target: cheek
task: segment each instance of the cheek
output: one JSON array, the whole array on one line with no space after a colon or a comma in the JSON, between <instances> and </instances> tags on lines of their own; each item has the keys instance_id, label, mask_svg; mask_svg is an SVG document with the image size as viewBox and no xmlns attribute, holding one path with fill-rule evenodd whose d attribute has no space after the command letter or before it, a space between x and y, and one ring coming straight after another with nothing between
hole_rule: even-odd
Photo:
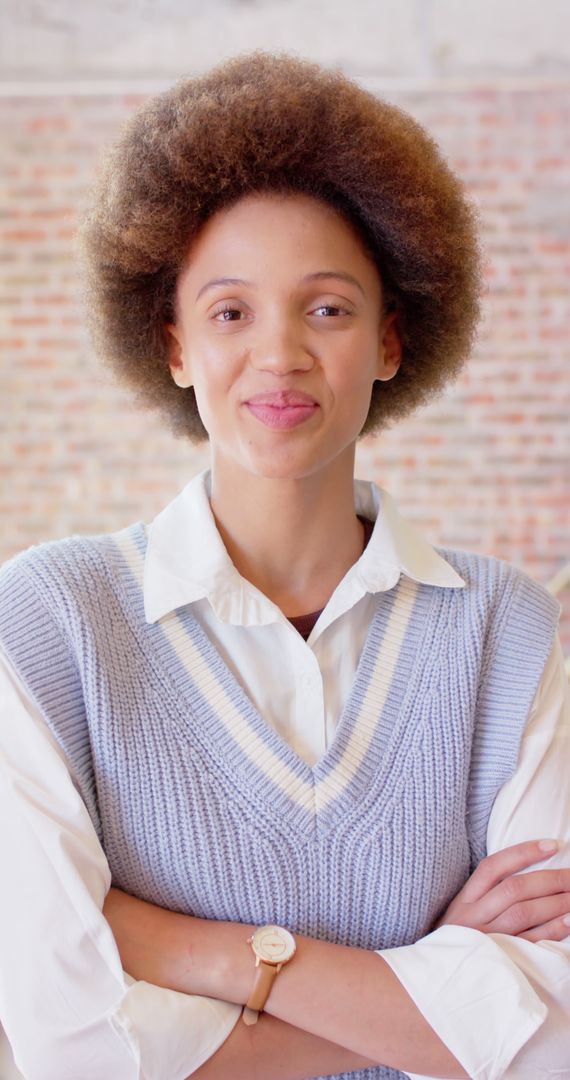
<instances>
[{"instance_id":1,"label":"cheek","mask_svg":"<svg viewBox=\"0 0 570 1080\"><path fill-rule=\"evenodd\" d=\"M199 364L194 365L194 373L193 384L197 407L201 420L209 435L216 429L222 432L227 423L228 410L231 404L232 377L227 365L220 361L219 356L201 353Z\"/></svg>"},{"instance_id":2,"label":"cheek","mask_svg":"<svg viewBox=\"0 0 570 1080\"><path fill-rule=\"evenodd\" d=\"M367 394L377 376L378 370L378 353L371 347L370 340L364 341L355 341L350 348L340 356L331 371L330 380L337 396L343 399L353 400Z\"/></svg>"},{"instance_id":3,"label":"cheek","mask_svg":"<svg viewBox=\"0 0 570 1080\"><path fill-rule=\"evenodd\" d=\"M196 366L197 372L204 387L209 385L216 389L230 386L239 370L240 363L239 350L229 337L220 336L219 340L209 338L202 342L198 341L195 355L197 360Z\"/></svg>"}]
</instances>

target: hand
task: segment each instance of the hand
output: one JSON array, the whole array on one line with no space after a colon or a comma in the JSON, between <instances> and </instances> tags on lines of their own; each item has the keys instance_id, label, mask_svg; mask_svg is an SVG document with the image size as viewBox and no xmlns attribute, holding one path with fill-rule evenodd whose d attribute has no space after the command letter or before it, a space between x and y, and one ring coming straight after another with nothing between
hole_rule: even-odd
<instances>
[{"instance_id":1,"label":"hand","mask_svg":"<svg viewBox=\"0 0 570 1080\"><path fill-rule=\"evenodd\" d=\"M523 869L552 855L559 846L553 841L528 841L507 848L484 858L433 928L446 924L455 924L474 928L486 933L502 933L521 937L533 942L541 940L561 941L570 935L570 869L550 869L517 874ZM539 846L551 843L549 851Z\"/></svg>"}]
</instances>

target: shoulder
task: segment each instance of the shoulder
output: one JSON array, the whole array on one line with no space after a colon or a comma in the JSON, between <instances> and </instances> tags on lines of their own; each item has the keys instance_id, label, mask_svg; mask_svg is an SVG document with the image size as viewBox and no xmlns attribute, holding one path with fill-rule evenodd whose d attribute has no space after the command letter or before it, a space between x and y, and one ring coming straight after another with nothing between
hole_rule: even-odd
<instances>
[{"instance_id":1,"label":"shoulder","mask_svg":"<svg viewBox=\"0 0 570 1080\"><path fill-rule=\"evenodd\" d=\"M128 544L143 553L146 543L146 526L139 522L118 532L89 535L74 535L33 545L17 554L0 566L0 602L6 602L9 597L20 593L37 592L46 599L53 591L91 587L105 578L121 550Z\"/></svg>"},{"instance_id":2,"label":"shoulder","mask_svg":"<svg viewBox=\"0 0 570 1080\"><path fill-rule=\"evenodd\" d=\"M452 566L465 582L465 589L456 592L463 593L475 602L491 610L516 605L548 611L551 615L559 614L562 607L545 586L534 579L521 567L495 556L434 545L434 550Z\"/></svg>"},{"instance_id":3,"label":"shoulder","mask_svg":"<svg viewBox=\"0 0 570 1080\"><path fill-rule=\"evenodd\" d=\"M456 549L438 545L434 545L434 550L451 565L466 580L466 584L473 587L487 583L491 586L515 580L519 575L528 577L525 572L514 564L493 555L460 549Z\"/></svg>"},{"instance_id":4,"label":"shoulder","mask_svg":"<svg viewBox=\"0 0 570 1080\"><path fill-rule=\"evenodd\" d=\"M449 601L471 635L482 643L485 657L506 657L510 663L529 664L534 669L537 657L542 671L556 633L562 608L560 603L543 584L536 581L524 569L495 556L441 547L437 547L438 553L449 562L465 582L465 587L453 590L453 596Z\"/></svg>"}]
</instances>

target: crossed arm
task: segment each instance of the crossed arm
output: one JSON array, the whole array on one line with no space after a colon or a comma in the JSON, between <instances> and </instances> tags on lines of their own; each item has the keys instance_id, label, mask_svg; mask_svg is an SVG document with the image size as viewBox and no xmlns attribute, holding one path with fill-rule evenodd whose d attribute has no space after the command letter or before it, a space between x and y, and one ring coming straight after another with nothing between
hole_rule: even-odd
<instances>
[{"instance_id":1,"label":"crossed arm","mask_svg":"<svg viewBox=\"0 0 570 1080\"><path fill-rule=\"evenodd\" d=\"M260 1022L251 1029L239 1022L219 1050L192 1075L197 1080L278 1080L303 1080L307 1077L352 1071L379 1063L408 1072L450 1078L467 1077L461 1065L428 1024L386 961L375 953L298 936L298 953L276 980ZM250 993L253 975L253 957L247 941L253 926L204 920L170 912L111 888L103 909L118 945L123 967L135 978L188 993L244 1004ZM489 932L515 933L530 940L560 940L570 932L563 918L570 908L570 870L545 870L514 877L513 873L547 856L536 842L527 842L485 858L437 924L454 923Z\"/></svg>"}]
</instances>

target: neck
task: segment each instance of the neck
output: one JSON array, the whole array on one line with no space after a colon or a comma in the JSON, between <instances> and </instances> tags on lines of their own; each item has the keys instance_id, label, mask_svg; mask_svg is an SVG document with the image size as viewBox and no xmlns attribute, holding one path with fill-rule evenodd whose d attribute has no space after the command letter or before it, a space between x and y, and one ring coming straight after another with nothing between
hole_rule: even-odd
<instances>
[{"instance_id":1,"label":"neck","mask_svg":"<svg viewBox=\"0 0 570 1080\"><path fill-rule=\"evenodd\" d=\"M361 554L363 547L363 528L355 513L353 489L354 455L312 475L293 480L261 477L224 466L212 462L211 508L219 531L229 555L240 574L278 605L287 617L323 608L336 587Z\"/></svg>"}]
</instances>

